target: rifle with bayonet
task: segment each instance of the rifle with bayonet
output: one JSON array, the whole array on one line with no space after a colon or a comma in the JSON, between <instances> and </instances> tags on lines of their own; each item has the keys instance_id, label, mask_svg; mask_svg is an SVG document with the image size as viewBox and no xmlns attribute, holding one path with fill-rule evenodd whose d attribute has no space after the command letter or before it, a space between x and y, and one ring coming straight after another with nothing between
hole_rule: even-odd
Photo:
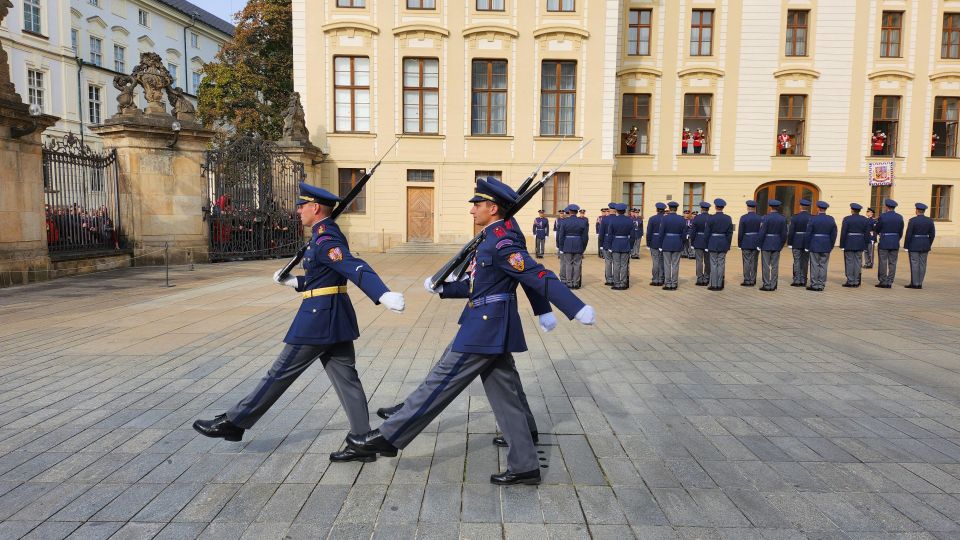
<instances>
[{"instance_id":1,"label":"rifle with bayonet","mask_svg":"<svg viewBox=\"0 0 960 540\"><path fill-rule=\"evenodd\" d=\"M331 213L329 220L334 220L347 209L361 192L380 164L399 142L403 135L399 135L396 139L393 144L380 158L355 184L348 193L344 196ZM300 247L295 255L283 268L279 274L277 279L282 280L287 277L292 270L297 266L302 259L309 244L309 242Z\"/></svg>"},{"instance_id":2,"label":"rifle with bayonet","mask_svg":"<svg viewBox=\"0 0 960 540\"><path fill-rule=\"evenodd\" d=\"M518 198L515 204L504 213L503 221L507 223L543 186L548 181L556 174L558 170L593 141L588 140L577 148L573 153L539 180L534 181L537 170L520 187L526 186L522 193L518 193ZM482 232L461 248L460 252L452 258L436 273L431 278L430 285L434 290L443 283L446 278L467 263L470 257L483 240L484 236Z\"/></svg>"}]
</instances>

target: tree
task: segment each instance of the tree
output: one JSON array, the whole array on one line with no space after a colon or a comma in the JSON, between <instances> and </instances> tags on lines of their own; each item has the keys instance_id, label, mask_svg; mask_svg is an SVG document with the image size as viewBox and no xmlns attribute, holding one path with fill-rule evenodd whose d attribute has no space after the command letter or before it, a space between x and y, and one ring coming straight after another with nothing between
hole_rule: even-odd
<instances>
[{"instance_id":1,"label":"tree","mask_svg":"<svg viewBox=\"0 0 960 540\"><path fill-rule=\"evenodd\" d=\"M207 125L229 125L239 134L254 132L269 140L277 140L282 132L283 114L293 87L292 32L292 12L290 0L249 0L247 4L235 17L236 28L233 40L225 44L215 61L204 65L202 82L198 90L198 118Z\"/></svg>"}]
</instances>

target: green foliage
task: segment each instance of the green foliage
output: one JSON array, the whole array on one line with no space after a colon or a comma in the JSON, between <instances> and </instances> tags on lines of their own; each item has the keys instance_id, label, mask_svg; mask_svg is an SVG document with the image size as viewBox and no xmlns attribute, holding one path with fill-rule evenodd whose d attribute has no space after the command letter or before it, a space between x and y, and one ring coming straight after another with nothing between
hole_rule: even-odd
<instances>
[{"instance_id":1,"label":"green foliage","mask_svg":"<svg viewBox=\"0 0 960 540\"><path fill-rule=\"evenodd\" d=\"M215 61L205 65L203 69L204 78L198 90L198 118L208 126L231 126L236 134L257 133L267 140L276 140L282 135L283 113L287 106L289 96L293 89L292 31L292 10L290 0L249 0L246 6L235 17L236 30L233 40L225 44Z\"/></svg>"}]
</instances>

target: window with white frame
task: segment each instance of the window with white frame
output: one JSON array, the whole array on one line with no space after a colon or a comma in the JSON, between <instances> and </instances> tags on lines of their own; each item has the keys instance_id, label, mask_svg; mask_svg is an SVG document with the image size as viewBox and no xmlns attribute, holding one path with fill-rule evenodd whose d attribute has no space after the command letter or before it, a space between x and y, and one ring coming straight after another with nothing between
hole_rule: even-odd
<instances>
[{"instance_id":1,"label":"window with white frame","mask_svg":"<svg viewBox=\"0 0 960 540\"><path fill-rule=\"evenodd\" d=\"M476 135L506 135L507 72L507 62L503 60L474 60L472 66L471 134Z\"/></svg>"},{"instance_id":2,"label":"window with white frame","mask_svg":"<svg viewBox=\"0 0 960 540\"><path fill-rule=\"evenodd\" d=\"M90 46L89 57L90 63L96 66L102 66L102 39L94 36L90 36L89 41Z\"/></svg>"},{"instance_id":3,"label":"window with white frame","mask_svg":"<svg viewBox=\"0 0 960 540\"><path fill-rule=\"evenodd\" d=\"M369 57L363 57L341 56L334 59L335 128L336 132L370 132L370 102Z\"/></svg>"},{"instance_id":4,"label":"window with white frame","mask_svg":"<svg viewBox=\"0 0 960 540\"><path fill-rule=\"evenodd\" d=\"M138 9L138 22L141 26L148 27L150 26L149 13L142 9Z\"/></svg>"},{"instance_id":5,"label":"window with white frame","mask_svg":"<svg viewBox=\"0 0 960 540\"><path fill-rule=\"evenodd\" d=\"M88 0L88 3L93 6L98 7L100 7L100 1L98 0Z\"/></svg>"},{"instance_id":6,"label":"window with white frame","mask_svg":"<svg viewBox=\"0 0 960 540\"><path fill-rule=\"evenodd\" d=\"M41 35L42 28L41 23L41 5L40 0L23 0L23 30Z\"/></svg>"},{"instance_id":7,"label":"window with white frame","mask_svg":"<svg viewBox=\"0 0 960 540\"><path fill-rule=\"evenodd\" d=\"M571 12L575 11L575 0L547 0L547 12Z\"/></svg>"},{"instance_id":8,"label":"window with white frame","mask_svg":"<svg viewBox=\"0 0 960 540\"><path fill-rule=\"evenodd\" d=\"M173 84L175 87L178 83L178 66L172 63L168 63L167 67L170 74L173 79Z\"/></svg>"},{"instance_id":9,"label":"window with white frame","mask_svg":"<svg viewBox=\"0 0 960 540\"><path fill-rule=\"evenodd\" d=\"M541 74L540 129L540 136L573 135L575 130L576 76L576 69L577 65L575 61L543 61Z\"/></svg>"},{"instance_id":10,"label":"window with white frame","mask_svg":"<svg viewBox=\"0 0 960 540\"><path fill-rule=\"evenodd\" d=\"M88 85L88 120L90 124L100 124L102 120L101 110L102 102L102 89L100 86L92 85Z\"/></svg>"},{"instance_id":11,"label":"window with white frame","mask_svg":"<svg viewBox=\"0 0 960 540\"><path fill-rule=\"evenodd\" d=\"M437 134L439 130L439 62L437 58L403 58L403 119L404 133Z\"/></svg>"},{"instance_id":12,"label":"window with white frame","mask_svg":"<svg viewBox=\"0 0 960 540\"><path fill-rule=\"evenodd\" d=\"M504 0L476 0L476 7L477 11L504 11Z\"/></svg>"},{"instance_id":13,"label":"window with white frame","mask_svg":"<svg viewBox=\"0 0 960 540\"><path fill-rule=\"evenodd\" d=\"M44 111L44 73L38 70L28 69L27 73L28 91L29 103L38 105Z\"/></svg>"},{"instance_id":14,"label":"window with white frame","mask_svg":"<svg viewBox=\"0 0 960 540\"><path fill-rule=\"evenodd\" d=\"M191 87L194 93L196 93L198 89L202 82L202 73L199 71L193 71L191 77Z\"/></svg>"},{"instance_id":15,"label":"window with white frame","mask_svg":"<svg viewBox=\"0 0 960 540\"><path fill-rule=\"evenodd\" d=\"M114 59L115 63L114 70L121 73L126 73L125 64L125 47L120 45L114 44Z\"/></svg>"},{"instance_id":16,"label":"window with white frame","mask_svg":"<svg viewBox=\"0 0 960 540\"><path fill-rule=\"evenodd\" d=\"M79 30L74 28L75 29L71 29L71 43L73 52L75 57L79 57Z\"/></svg>"},{"instance_id":17,"label":"window with white frame","mask_svg":"<svg viewBox=\"0 0 960 540\"><path fill-rule=\"evenodd\" d=\"M190 37L191 46L194 48L199 48L199 36L197 33L191 32Z\"/></svg>"}]
</instances>

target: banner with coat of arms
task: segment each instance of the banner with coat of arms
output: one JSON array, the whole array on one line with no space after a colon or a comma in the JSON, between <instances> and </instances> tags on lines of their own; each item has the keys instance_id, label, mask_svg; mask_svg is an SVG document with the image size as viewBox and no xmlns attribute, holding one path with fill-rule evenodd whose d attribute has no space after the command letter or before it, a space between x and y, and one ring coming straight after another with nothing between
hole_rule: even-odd
<instances>
[{"instance_id":1,"label":"banner with coat of arms","mask_svg":"<svg viewBox=\"0 0 960 540\"><path fill-rule=\"evenodd\" d=\"M870 186L893 186L895 163L894 161L883 162L872 162L868 164L868 178Z\"/></svg>"}]
</instances>

